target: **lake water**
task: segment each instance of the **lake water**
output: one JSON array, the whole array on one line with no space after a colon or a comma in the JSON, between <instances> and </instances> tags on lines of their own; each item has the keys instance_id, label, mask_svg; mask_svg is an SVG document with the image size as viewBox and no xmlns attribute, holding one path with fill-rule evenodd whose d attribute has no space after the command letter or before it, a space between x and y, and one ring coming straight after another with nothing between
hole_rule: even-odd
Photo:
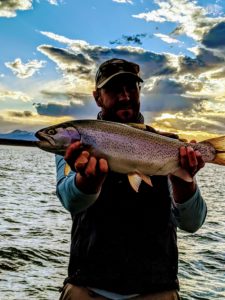
<instances>
[{"instance_id":1,"label":"lake water","mask_svg":"<svg viewBox=\"0 0 225 300\"><path fill-rule=\"evenodd\" d=\"M69 254L71 220L69 214L61 205L55 194L55 173L54 156L35 148L12 147L0 146L0 210L1 214L0 229L0 299L15 300L33 299L38 300L54 300L59 298L58 290L66 276ZM180 253L179 277L181 286L180 294L183 300L199 299L206 300L216 299L221 300L225 299L225 167L208 164L198 175L198 182L208 206L208 213L206 221L202 228L196 233L190 234L178 230L178 242Z\"/></svg>"}]
</instances>

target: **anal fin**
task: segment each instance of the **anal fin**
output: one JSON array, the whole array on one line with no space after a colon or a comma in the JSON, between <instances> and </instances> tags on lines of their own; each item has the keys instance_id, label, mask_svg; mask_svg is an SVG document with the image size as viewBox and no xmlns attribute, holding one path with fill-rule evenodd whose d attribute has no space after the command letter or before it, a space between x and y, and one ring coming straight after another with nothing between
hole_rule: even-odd
<instances>
[{"instance_id":1,"label":"anal fin","mask_svg":"<svg viewBox=\"0 0 225 300\"><path fill-rule=\"evenodd\" d=\"M139 190L140 185L142 180L147 184L153 187L152 182L149 176L143 175L145 174L131 173L133 174L128 174L128 179L131 186L134 190L134 191L138 192Z\"/></svg>"}]
</instances>

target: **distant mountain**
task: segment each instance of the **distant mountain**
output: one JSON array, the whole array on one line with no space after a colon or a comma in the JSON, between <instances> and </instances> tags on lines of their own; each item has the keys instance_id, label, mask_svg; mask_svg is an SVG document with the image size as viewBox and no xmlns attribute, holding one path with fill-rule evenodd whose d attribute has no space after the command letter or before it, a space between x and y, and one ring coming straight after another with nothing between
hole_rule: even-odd
<instances>
[{"instance_id":1,"label":"distant mountain","mask_svg":"<svg viewBox=\"0 0 225 300\"><path fill-rule=\"evenodd\" d=\"M20 130L15 130L9 133L0 133L0 139L10 139L19 140L34 141L38 139L35 137L35 133L33 132L24 131Z\"/></svg>"}]
</instances>

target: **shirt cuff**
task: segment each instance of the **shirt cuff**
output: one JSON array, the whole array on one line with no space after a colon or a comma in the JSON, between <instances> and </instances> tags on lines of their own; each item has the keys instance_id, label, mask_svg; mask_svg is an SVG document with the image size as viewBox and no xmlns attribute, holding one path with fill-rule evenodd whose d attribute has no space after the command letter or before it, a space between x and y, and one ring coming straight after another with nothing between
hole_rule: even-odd
<instances>
[{"instance_id":1,"label":"shirt cuff","mask_svg":"<svg viewBox=\"0 0 225 300\"><path fill-rule=\"evenodd\" d=\"M174 204L174 206L180 210L183 210L188 208L194 205L193 204L198 198L199 200L200 194L200 190L198 186L196 184L196 190L192 197L190 198L186 201L182 203L178 203L173 200Z\"/></svg>"},{"instance_id":2,"label":"shirt cuff","mask_svg":"<svg viewBox=\"0 0 225 300\"><path fill-rule=\"evenodd\" d=\"M70 193L71 197L76 197L80 199L81 200L93 202L94 201L99 197L100 191L96 193L91 194L87 194L83 192L78 189L75 183L74 176L71 176L71 178L68 178L68 186L70 186ZM72 181L71 183L69 182Z\"/></svg>"}]
</instances>

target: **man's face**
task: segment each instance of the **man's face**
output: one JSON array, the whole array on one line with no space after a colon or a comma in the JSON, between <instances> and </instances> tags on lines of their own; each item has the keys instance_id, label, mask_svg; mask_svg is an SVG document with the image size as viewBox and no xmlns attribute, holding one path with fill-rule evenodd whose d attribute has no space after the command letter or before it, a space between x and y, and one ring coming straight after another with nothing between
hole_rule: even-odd
<instances>
[{"instance_id":1,"label":"man's face","mask_svg":"<svg viewBox=\"0 0 225 300\"><path fill-rule=\"evenodd\" d=\"M136 122L139 113L140 107L140 88L138 83L135 77L127 75L119 75L112 79L100 89L98 90L97 97L94 93L96 99L97 105L101 107L102 113L102 117L106 120L125 123L130 122Z\"/></svg>"}]
</instances>

